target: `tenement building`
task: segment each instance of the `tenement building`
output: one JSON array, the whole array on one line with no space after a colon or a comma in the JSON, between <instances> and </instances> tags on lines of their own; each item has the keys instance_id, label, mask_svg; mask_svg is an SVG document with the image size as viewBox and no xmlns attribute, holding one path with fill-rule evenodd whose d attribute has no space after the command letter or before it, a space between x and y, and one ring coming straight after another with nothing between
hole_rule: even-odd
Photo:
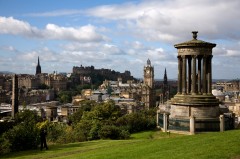
<instances>
[{"instance_id":1,"label":"tenement building","mask_svg":"<svg viewBox=\"0 0 240 159\"><path fill-rule=\"evenodd\" d=\"M67 81L68 83L67 77L61 74L57 74L57 72L51 73L53 74L41 73L41 68L39 58L38 56L38 63L36 67L36 75L22 74L19 75L18 82L19 88L35 89L39 89L42 85L45 85L49 87L50 88L52 88L57 91L62 90L66 90L67 88Z\"/></svg>"}]
</instances>

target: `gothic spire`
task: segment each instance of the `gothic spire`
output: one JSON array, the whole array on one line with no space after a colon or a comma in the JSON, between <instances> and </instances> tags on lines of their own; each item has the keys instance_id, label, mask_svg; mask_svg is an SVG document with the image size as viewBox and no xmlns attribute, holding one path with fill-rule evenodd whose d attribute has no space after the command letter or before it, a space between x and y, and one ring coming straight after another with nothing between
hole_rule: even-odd
<instances>
[{"instance_id":1,"label":"gothic spire","mask_svg":"<svg viewBox=\"0 0 240 159\"><path fill-rule=\"evenodd\" d=\"M167 84L168 83L167 74L166 68L165 67L164 78L164 84Z\"/></svg>"},{"instance_id":2,"label":"gothic spire","mask_svg":"<svg viewBox=\"0 0 240 159\"><path fill-rule=\"evenodd\" d=\"M41 69L39 57L38 55L38 63L36 67L36 75L39 74L41 74Z\"/></svg>"},{"instance_id":3,"label":"gothic spire","mask_svg":"<svg viewBox=\"0 0 240 159\"><path fill-rule=\"evenodd\" d=\"M39 55L38 57L38 66L40 66Z\"/></svg>"}]
</instances>

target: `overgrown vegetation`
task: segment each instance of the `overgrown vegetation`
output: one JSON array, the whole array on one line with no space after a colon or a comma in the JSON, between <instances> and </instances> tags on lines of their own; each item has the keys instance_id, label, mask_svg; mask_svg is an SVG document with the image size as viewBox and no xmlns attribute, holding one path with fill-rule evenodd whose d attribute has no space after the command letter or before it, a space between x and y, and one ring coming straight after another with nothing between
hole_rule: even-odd
<instances>
[{"instance_id":1,"label":"overgrown vegetation","mask_svg":"<svg viewBox=\"0 0 240 159\"><path fill-rule=\"evenodd\" d=\"M15 119L14 126L7 131L3 133L0 139L0 153L7 153L5 152L24 150L31 149L35 149L40 145L39 137L40 129L47 129L48 134L47 137L47 141L51 143L59 143L64 144L68 143L94 140L101 139L129 139L130 133L153 129L156 127L155 118L155 110L146 110L135 113L124 115L122 113L120 107L115 105L114 101L110 101L102 103L97 103L93 101L85 101L81 103L81 107L76 113L69 117L70 121L68 124L64 123L54 123L47 121L43 121L38 117L36 112L28 110L18 113Z\"/></svg>"}]
</instances>

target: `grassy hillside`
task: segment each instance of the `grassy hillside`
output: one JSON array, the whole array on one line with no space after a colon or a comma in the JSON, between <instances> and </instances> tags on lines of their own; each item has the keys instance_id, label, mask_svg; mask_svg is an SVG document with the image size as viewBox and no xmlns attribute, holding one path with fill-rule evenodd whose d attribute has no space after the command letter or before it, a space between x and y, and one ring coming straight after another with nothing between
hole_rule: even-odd
<instances>
[{"instance_id":1,"label":"grassy hillside","mask_svg":"<svg viewBox=\"0 0 240 159\"><path fill-rule=\"evenodd\" d=\"M219 132L202 134L191 136L172 134L168 135L164 133L157 131L153 131L138 133L132 135L130 140L102 140L86 142L68 144L64 145L50 145L49 147L50 149L46 151L35 150L31 151L19 152L11 153L0 157L1 158L16 158L22 159L27 158L27 159L31 158L35 159L46 158L54 158L63 159L68 158L75 159L73 158L90 159L116 159L120 158L127 159L141 159L172 158L172 159L176 158L180 159L184 158L205 159L211 158L212 159L216 158L217 159L223 158L224 159L229 158L233 159L240 158L240 130L235 130L233 131Z\"/></svg>"}]
</instances>

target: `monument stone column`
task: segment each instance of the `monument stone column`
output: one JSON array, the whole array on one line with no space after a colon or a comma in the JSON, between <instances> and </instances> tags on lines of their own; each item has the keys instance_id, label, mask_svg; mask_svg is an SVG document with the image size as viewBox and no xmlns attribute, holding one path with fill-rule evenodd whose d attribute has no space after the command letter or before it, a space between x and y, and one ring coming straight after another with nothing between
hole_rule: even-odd
<instances>
[{"instance_id":1,"label":"monument stone column","mask_svg":"<svg viewBox=\"0 0 240 159\"><path fill-rule=\"evenodd\" d=\"M212 59L212 55L208 57L208 92L206 93L211 94L212 94L212 68L211 63Z\"/></svg>"},{"instance_id":2,"label":"monument stone column","mask_svg":"<svg viewBox=\"0 0 240 159\"><path fill-rule=\"evenodd\" d=\"M203 94L206 94L207 90L207 56L203 56L203 81L202 79L203 87Z\"/></svg>"},{"instance_id":3,"label":"monument stone column","mask_svg":"<svg viewBox=\"0 0 240 159\"><path fill-rule=\"evenodd\" d=\"M201 72L202 74L201 67L201 61L202 59L199 55L198 58L198 94L201 94Z\"/></svg>"},{"instance_id":4,"label":"monument stone column","mask_svg":"<svg viewBox=\"0 0 240 159\"><path fill-rule=\"evenodd\" d=\"M182 92L182 61L181 56L178 56L178 94L181 94Z\"/></svg>"},{"instance_id":5,"label":"monument stone column","mask_svg":"<svg viewBox=\"0 0 240 159\"><path fill-rule=\"evenodd\" d=\"M191 81L192 83L191 78L191 67L192 57L190 56L188 56L188 79L187 88L187 92L188 94L191 93Z\"/></svg>"},{"instance_id":6,"label":"monument stone column","mask_svg":"<svg viewBox=\"0 0 240 159\"><path fill-rule=\"evenodd\" d=\"M182 94L186 94L186 57L184 56L182 56L183 62L182 76Z\"/></svg>"},{"instance_id":7,"label":"monument stone column","mask_svg":"<svg viewBox=\"0 0 240 159\"><path fill-rule=\"evenodd\" d=\"M197 59L196 55L191 56L193 57L192 66L192 94L196 94L196 57Z\"/></svg>"}]
</instances>

